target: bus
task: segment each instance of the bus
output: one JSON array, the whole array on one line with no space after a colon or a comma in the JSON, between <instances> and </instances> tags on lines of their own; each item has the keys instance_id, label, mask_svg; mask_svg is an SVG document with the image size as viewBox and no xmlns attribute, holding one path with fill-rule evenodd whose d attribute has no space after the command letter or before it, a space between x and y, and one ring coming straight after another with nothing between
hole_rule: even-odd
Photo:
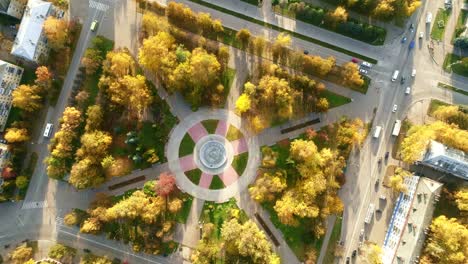
<instances>
[{"instance_id":1,"label":"bus","mask_svg":"<svg viewBox=\"0 0 468 264\"><path fill-rule=\"evenodd\" d=\"M397 70L395 70L392 76L392 82L396 81L398 77L399 73L399 71Z\"/></svg>"},{"instance_id":2,"label":"bus","mask_svg":"<svg viewBox=\"0 0 468 264\"><path fill-rule=\"evenodd\" d=\"M98 21L96 20L94 20L91 25L90 30L94 32L95 31L96 31L98 25Z\"/></svg>"},{"instance_id":3,"label":"bus","mask_svg":"<svg viewBox=\"0 0 468 264\"><path fill-rule=\"evenodd\" d=\"M373 137L375 138L379 138L382 128L381 126L376 126L374 132Z\"/></svg>"},{"instance_id":4,"label":"bus","mask_svg":"<svg viewBox=\"0 0 468 264\"><path fill-rule=\"evenodd\" d=\"M368 210L366 214L365 220L363 221L367 224L370 224L371 223L374 212L374 209L375 207L373 203L372 203L370 204L369 205Z\"/></svg>"},{"instance_id":5,"label":"bus","mask_svg":"<svg viewBox=\"0 0 468 264\"><path fill-rule=\"evenodd\" d=\"M50 137L51 131L52 133L53 124L51 123L47 123L46 128L45 128L43 136L47 138Z\"/></svg>"},{"instance_id":6,"label":"bus","mask_svg":"<svg viewBox=\"0 0 468 264\"><path fill-rule=\"evenodd\" d=\"M392 135L394 136L398 136L401 128L401 120L396 120L393 128Z\"/></svg>"}]
</instances>

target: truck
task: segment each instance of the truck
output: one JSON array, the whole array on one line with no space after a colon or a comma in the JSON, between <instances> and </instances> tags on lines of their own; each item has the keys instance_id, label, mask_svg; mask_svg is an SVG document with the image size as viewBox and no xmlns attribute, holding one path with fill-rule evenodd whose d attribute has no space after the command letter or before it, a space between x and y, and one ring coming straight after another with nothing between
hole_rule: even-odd
<instances>
[{"instance_id":1,"label":"truck","mask_svg":"<svg viewBox=\"0 0 468 264\"><path fill-rule=\"evenodd\" d=\"M398 136L401 128L401 120L396 120L394 124L393 130L392 132L392 136Z\"/></svg>"},{"instance_id":2,"label":"truck","mask_svg":"<svg viewBox=\"0 0 468 264\"><path fill-rule=\"evenodd\" d=\"M379 138L382 128L381 126L376 126L374 130L374 132L373 137L375 138Z\"/></svg>"},{"instance_id":3,"label":"truck","mask_svg":"<svg viewBox=\"0 0 468 264\"><path fill-rule=\"evenodd\" d=\"M370 224L371 223L374 212L375 207L373 203L371 203L368 208L364 222L367 224Z\"/></svg>"},{"instance_id":4,"label":"truck","mask_svg":"<svg viewBox=\"0 0 468 264\"><path fill-rule=\"evenodd\" d=\"M426 16L426 23L431 23L432 19L432 13L430 12L428 12Z\"/></svg>"},{"instance_id":5,"label":"truck","mask_svg":"<svg viewBox=\"0 0 468 264\"><path fill-rule=\"evenodd\" d=\"M392 76L392 82L396 81L398 77L399 73L399 71L397 70L395 70Z\"/></svg>"}]
</instances>

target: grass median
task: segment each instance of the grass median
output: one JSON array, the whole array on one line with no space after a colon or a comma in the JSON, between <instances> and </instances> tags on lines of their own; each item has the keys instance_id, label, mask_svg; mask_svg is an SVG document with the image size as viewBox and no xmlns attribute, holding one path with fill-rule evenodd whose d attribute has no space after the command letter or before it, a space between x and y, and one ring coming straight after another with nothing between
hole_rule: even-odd
<instances>
[{"instance_id":1,"label":"grass median","mask_svg":"<svg viewBox=\"0 0 468 264\"><path fill-rule=\"evenodd\" d=\"M285 32L289 34L294 37L328 48L351 56L365 60L373 64L377 64L377 60L345 49L307 36L298 33L263 21L258 20L246 15L221 7L217 5L200 0L190 0L190 1L222 12L256 24L281 32Z\"/></svg>"}]
</instances>

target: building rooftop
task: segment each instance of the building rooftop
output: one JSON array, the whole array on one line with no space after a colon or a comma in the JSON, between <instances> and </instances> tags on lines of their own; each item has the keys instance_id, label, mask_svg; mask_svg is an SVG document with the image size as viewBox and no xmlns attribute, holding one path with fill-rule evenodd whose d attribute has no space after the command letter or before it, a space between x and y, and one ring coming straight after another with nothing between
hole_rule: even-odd
<instances>
[{"instance_id":1,"label":"building rooftop","mask_svg":"<svg viewBox=\"0 0 468 264\"><path fill-rule=\"evenodd\" d=\"M466 154L462 151L448 147L443 144L436 141L431 141L429 150L425 154L421 162L434 168L441 171L452 174L455 176L468 180L468 158Z\"/></svg>"},{"instance_id":2,"label":"building rooftop","mask_svg":"<svg viewBox=\"0 0 468 264\"><path fill-rule=\"evenodd\" d=\"M24 58L29 60L34 61L36 49L37 45L40 40L42 34L43 26L44 22L48 15L52 5L51 3L40 0L29 0L24 13L23 18L20 25L11 53L16 56Z\"/></svg>"},{"instance_id":3,"label":"building rooftop","mask_svg":"<svg viewBox=\"0 0 468 264\"><path fill-rule=\"evenodd\" d=\"M413 263L418 257L423 245L426 231L426 227L430 225L432 218L434 207L434 198L440 194L442 184L436 181L423 177L413 176L404 180L408 187L408 194L401 193L395 206L390 224L386 234L383 249L383 257L382 259L384 264L396 263L400 264L409 263Z\"/></svg>"}]
</instances>

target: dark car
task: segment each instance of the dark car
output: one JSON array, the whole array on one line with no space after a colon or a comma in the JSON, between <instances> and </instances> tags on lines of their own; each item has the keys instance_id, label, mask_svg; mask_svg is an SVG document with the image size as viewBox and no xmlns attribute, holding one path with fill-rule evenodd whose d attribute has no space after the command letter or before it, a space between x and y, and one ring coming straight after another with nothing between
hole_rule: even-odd
<instances>
[{"instance_id":1,"label":"dark car","mask_svg":"<svg viewBox=\"0 0 468 264\"><path fill-rule=\"evenodd\" d=\"M412 22L409 29L412 30L414 29L414 24Z\"/></svg>"},{"instance_id":2,"label":"dark car","mask_svg":"<svg viewBox=\"0 0 468 264\"><path fill-rule=\"evenodd\" d=\"M402 44L406 42L407 38L408 37L403 37L401 41Z\"/></svg>"},{"instance_id":3,"label":"dark car","mask_svg":"<svg viewBox=\"0 0 468 264\"><path fill-rule=\"evenodd\" d=\"M357 250L355 250L352 252L352 256L353 258L356 257L357 253Z\"/></svg>"},{"instance_id":4,"label":"dark car","mask_svg":"<svg viewBox=\"0 0 468 264\"><path fill-rule=\"evenodd\" d=\"M410 50L414 48L415 46L415 41L414 40L410 42L409 48Z\"/></svg>"},{"instance_id":5,"label":"dark car","mask_svg":"<svg viewBox=\"0 0 468 264\"><path fill-rule=\"evenodd\" d=\"M308 56L309 52L308 50L304 50L303 52L306 56L307 54Z\"/></svg>"},{"instance_id":6,"label":"dark car","mask_svg":"<svg viewBox=\"0 0 468 264\"><path fill-rule=\"evenodd\" d=\"M386 152L385 155L385 159L388 159L389 155L389 152Z\"/></svg>"},{"instance_id":7,"label":"dark car","mask_svg":"<svg viewBox=\"0 0 468 264\"><path fill-rule=\"evenodd\" d=\"M346 264L349 264L350 262L350 257L347 257L346 262Z\"/></svg>"},{"instance_id":8,"label":"dark car","mask_svg":"<svg viewBox=\"0 0 468 264\"><path fill-rule=\"evenodd\" d=\"M401 79L400 83L403 84L405 83L406 78L402 76Z\"/></svg>"}]
</instances>

